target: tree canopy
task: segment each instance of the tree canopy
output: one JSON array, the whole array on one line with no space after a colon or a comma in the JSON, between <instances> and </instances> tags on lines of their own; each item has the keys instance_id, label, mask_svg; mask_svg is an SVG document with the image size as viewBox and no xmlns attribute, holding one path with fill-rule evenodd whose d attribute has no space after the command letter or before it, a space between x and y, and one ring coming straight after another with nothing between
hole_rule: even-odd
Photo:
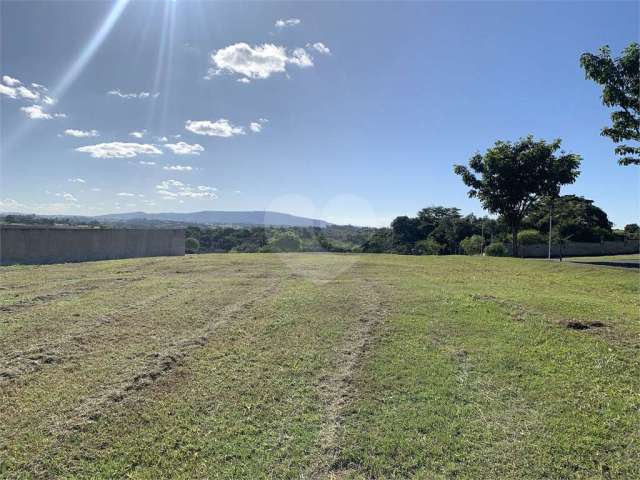
<instances>
[{"instance_id":1,"label":"tree canopy","mask_svg":"<svg viewBox=\"0 0 640 480\"><path fill-rule=\"evenodd\" d=\"M564 195L554 201L553 212L553 232L560 238L569 238L573 241L584 242L595 242L612 237L612 225L605 211L594 205L594 201L580 196L572 195ZM547 202L540 201L533 205L529 213L522 222L524 226L535 229L541 232L547 233L549 224L549 207Z\"/></svg>"},{"instance_id":2,"label":"tree canopy","mask_svg":"<svg viewBox=\"0 0 640 480\"><path fill-rule=\"evenodd\" d=\"M561 144L560 138L549 143L543 140L536 140L530 135L515 142L498 141L483 154L478 153L470 159L469 166L455 165L454 170L470 189L468 193L470 197L478 198L486 210L499 214L511 229L512 237L513 255L518 253L517 236L522 220L533 203L544 197L558 196L561 185L573 183L579 174L579 166L582 159L579 155L561 152L556 156Z\"/></svg>"},{"instance_id":3,"label":"tree canopy","mask_svg":"<svg viewBox=\"0 0 640 480\"><path fill-rule=\"evenodd\" d=\"M640 165L640 144L631 145L620 143L624 141L640 142L640 44L633 42L623 50L621 57L612 58L610 48L606 46L602 47L597 54L589 53L582 54L580 58L581 67L585 70L586 78L590 79L602 86L602 101L605 106L616 109L611 113L612 126L601 129L601 135L609 137L616 145L615 152L619 157L618 162L623 165Z\"/></svg>"}]
</instances>

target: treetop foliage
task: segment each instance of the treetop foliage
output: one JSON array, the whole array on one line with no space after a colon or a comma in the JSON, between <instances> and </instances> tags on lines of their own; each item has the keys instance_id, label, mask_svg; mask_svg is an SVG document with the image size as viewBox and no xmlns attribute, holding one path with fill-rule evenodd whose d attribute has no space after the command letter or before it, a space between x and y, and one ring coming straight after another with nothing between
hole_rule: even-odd
<instances>
[{"instance_id":1,"label":"treetop foliage","mask_svg":"<svg viewBox=\"0 0 640 480\"><path fill-rule=\"evenodd\" d=\"M601 135L609 137L616 144L615 153L621 157L617 161L622 165L640 165L640 146L620 143L626 141L640 142L640 45L634 41L623 50L621 57L612 58L609 46L602 46L597 54L589 53L581 54L580 63L585 72L586 78L594 81L602 86L602 101L605 106L616 109L611 113L612 126L602 128Z\"/></svg>"}]
</instances>

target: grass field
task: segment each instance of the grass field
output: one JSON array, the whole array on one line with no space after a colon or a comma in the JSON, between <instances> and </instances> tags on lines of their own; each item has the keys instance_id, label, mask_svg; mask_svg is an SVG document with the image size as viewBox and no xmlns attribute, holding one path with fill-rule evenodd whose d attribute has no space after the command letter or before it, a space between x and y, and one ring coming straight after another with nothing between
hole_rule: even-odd
<instances>
[{"instance_id":1,"label":"grass field","mask_svg":"<svg viewBox=\"0 0 640 480\"><path fill-rule=\"evenodd\" d=\"M5 267L0 270L0 478L335 478L510 479L569 478L640 478L640 278L635 270L498 258L299 254L226 254L110 261L69 265Z\"/></svg>"}]
</instances>

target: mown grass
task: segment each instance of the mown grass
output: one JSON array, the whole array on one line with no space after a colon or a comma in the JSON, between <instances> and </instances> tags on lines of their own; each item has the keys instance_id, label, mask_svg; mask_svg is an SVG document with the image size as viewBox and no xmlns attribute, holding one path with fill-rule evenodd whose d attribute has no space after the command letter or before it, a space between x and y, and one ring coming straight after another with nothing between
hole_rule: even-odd
<instances>
[{"instance_id":1,"label":"mown grass","mask_svg":"<svg viewBox=\"0 0 640 480\"><path fill-rule=\"evenodd\" d=\"M114 261L60 266L3 268L0 295L0 370L12 371L12 378L0 377L0 478L640 478L640 285L637 271L501 258L232 254Z\"/></svg>"}]
</instances>

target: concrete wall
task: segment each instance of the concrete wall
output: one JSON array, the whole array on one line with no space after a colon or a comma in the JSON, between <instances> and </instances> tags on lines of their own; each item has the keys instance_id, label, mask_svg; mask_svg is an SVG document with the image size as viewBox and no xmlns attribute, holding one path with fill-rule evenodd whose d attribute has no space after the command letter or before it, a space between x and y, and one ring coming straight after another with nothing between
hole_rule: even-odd
<instances>
[{"instance_id":1,"label":"concrete wall","mask_svg":"<svg viewBox=\"0 0 640 480\"><path fill-rule=\"evenodd\" d=\"M184 229L93 229L26 226L4 226L0 227L0 264L42 264L156 256L168 256L185 255Z\"/></svg>"},{"instance_id":2,"label":"concrete wall","mask_svg":"<svg viewBox=\"0 0 640 480\"><path fill-rule=\"evenodd\" d=\"M552 256L557 258L561 255L565 257L572 256L588 256L611 255L640 253L640 242L637 240L629 240L625 241L608 241L589 243L591 242L567 242L562 246L555 244L552 245ZM529 258L544 258L548 256L548 244L536 244L534 245L519 245L519 256ZM511 245L505 245L510 255L511 253Z\"/></svg>"}]
</instances>

